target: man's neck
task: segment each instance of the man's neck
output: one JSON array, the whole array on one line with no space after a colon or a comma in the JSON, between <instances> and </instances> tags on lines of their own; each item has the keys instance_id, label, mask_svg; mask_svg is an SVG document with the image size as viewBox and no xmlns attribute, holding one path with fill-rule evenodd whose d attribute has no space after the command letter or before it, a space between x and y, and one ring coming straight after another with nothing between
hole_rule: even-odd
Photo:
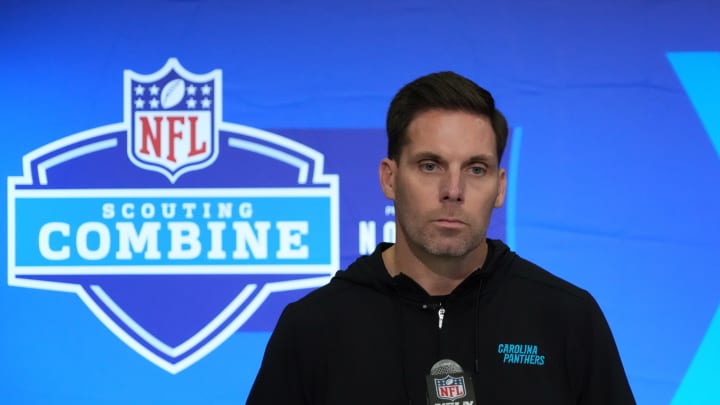
<instances>
[{"instance_id":1,"label":"man's neck","mask_svg":"<svg viewBox=\"0 0 720 405\"><path fill-rule=\"evenodd\" d=\"M479 248L465 256L457 257L436 256L428 254L424 255L415 254L407 245L400 242L385 250L382 254L383 261L390 275L394 277L400 273L407 275L423 288L429 295L434 296L448 295L472 273L485 262L489 250L486 239Z\"/></svg>"}]
</instances>

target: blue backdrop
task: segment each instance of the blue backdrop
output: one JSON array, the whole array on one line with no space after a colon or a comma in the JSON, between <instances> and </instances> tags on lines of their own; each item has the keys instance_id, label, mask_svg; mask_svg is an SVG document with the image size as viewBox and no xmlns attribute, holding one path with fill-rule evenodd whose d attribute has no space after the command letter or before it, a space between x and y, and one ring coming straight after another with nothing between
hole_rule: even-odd
<instances>
[{"instance_id":1,"label":"blue backdrop","mask_svg":"<svg viewBox=\"0 0 720 405\"><path fill-rule=\"evenodd\" d=\"M333 267L343 267L378 241L392 236L392 214L377 185L377 164L384 154L384 118L389 100L404 83L434 70L454 70L491 89L514 130L504 163L511 173L508 205L494 217L493 234L508 241L522 256L587 289L599 300L613 331L639 404L720 404L720 254L720 188L720 3L712 1L448 1L278 2L190 1L9 1L0 4L1 171L8 180L1 248L7 258L8 282L0 285L0 390L3 403L243 403L280 308L320 284ZM73 204L91 199L96 203L138 201L134 225L140 227L141 202L167 203L171 198L254 203L252 216L235 210L233 220L251 220L243 237L262 234L262 221L290 221L267 246L302 256L303 220L324 231L306 238L326 251L280 268L259 259L234 266L186 261L175 271L171 288L163 266L147 267L139 253L123 267L86 266L77 274L60 260L24 260L40 251L33 238L45 222L67 222L71 233L49 234L47 248L58 253L82 222L106 223L100 205ZM174 104L170 80L179 77L198 85L197 101L213 114L219 152L171 182L168 169L149 170L131 162L133 117L153 101L153 82L167 114L190 112L189 104ZM205 334L193 335L182 355L153 340L152 335L181 343L211 319L218 322ZM102 233L92 224L87 250L101 253ZM314 201L308 219L285 209L301 201ZM141 76L142 95L128 85L126 70ZM293 203L271 202L288 194L266 194L262 186L290 192ZM155 75L172 57L179 65L170 76ZM189 333L167 332L165 323L189 327ZM199 76L220 69L222 82ZM213 90L200 94L201 85L209 83ZM172 244L160 238L160 251ZM222 316L196 314L204 309Z\"/></svg>"}]
</instances>

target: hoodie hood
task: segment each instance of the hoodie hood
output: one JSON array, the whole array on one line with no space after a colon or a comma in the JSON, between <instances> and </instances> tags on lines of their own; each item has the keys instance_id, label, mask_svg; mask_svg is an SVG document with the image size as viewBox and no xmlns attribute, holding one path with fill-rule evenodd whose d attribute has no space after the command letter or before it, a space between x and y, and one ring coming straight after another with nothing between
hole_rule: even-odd
<instances>
[{"instance_id":1,"label":"hoodie hood","mask_svg":"<svg viewBox=\"0 0 720 405\"><path fill-rule=\"evenodd\" d=\"M392 243L380 243L372 254L367 256L362 256L350 265L346 270L338 271L332 281L345 281L372 289L385 294L397 294L404 298L416 301L425 301L431 297L413 280L402 272L395 277L391 277L382 259L382 252L391 247ZM493 291L506 275L510 264L516 255L509 247L499 240L487 239L489 249L485 263L469 275L449 296L456 296L463 295L481 284L484 292Z\"/></svg>"}]
</instances>

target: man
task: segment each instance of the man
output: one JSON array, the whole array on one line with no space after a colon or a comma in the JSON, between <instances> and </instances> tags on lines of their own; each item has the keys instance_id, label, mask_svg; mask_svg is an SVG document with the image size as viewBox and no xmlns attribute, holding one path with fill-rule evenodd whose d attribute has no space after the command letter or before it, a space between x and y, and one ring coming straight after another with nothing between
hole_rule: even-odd
<instances>
[{"instance_id":1,"label":"man","mask_svg":"<svg viewBox=\"0 0 720 405\"><path fill-rule=\"evenodd\" d=\"M391 102L387 118L388 156L380 162L379 175L382 192L395 203L396 244L381 243L372 255L358 258L347 270L338 272L330 283L286 307L268 344L262 365L248 399L248 404L426 404L426 376L438 359L452 359L471 375L478 404L573 404L622 405L635 403L611 332L605 319L591 295L514 254L503 242L485 238L492 210L504 203L507 173L499 165L508 134L507 123L488 92L471 81L450 71L423 76L402 88Z\"/></svg>"}]
</instances>

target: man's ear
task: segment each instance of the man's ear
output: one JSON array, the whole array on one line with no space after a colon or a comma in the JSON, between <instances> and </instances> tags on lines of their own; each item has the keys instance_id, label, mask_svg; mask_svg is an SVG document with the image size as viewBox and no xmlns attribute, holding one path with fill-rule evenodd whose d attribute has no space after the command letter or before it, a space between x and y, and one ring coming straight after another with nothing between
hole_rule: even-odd
<instances>
[{"instance_id":1,"label":"man's ear","mask_svg":"<svg viewBox=\"0 0 720 405\"><path fill-rule=\"evenodd\" d=\"M506 194L507 185L507 181L506 170L500 167L498 174L498 191L495 202L494 207L499 208L503 206Z\"/></svg>"},{"instance_id":2,"label":"man's ear","mask_svg":"<svg viewBox=\"0 0 720 405\"><path fill-rule=\"evenodd\" d=\"M380 162L379 169L379 174L380 184L383 192L386 197L391 200L395 200L395 177L397 169L397 165L395 161L389 158L385 158Z\"/></svg>"}]
</instances>

